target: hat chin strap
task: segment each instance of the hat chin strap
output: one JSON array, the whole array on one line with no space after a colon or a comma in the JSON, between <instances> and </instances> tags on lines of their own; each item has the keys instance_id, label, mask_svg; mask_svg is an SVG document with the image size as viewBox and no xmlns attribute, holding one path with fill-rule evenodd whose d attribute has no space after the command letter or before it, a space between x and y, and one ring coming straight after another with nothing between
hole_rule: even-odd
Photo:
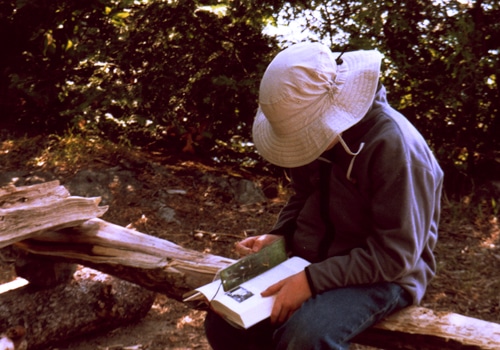
<instances>
[{"instance_id":1,"label":"hat chin strap","mask_svg":"<svg viewBox=\"0 0 500 350\"><path fill-rule=\"evenodd\" d=\"M365 144L364 142L361 143L359 147L357 152L352 152L339 133L338 138L339 136L339 141L344 149L346 153L347 153L352 156L352 158L347 171L346 176L347 179L352 182L355 182L356 180L350 176L351 174L354 163L356 156L360 153L363 148Z\"/></svg>"}]
</instances>

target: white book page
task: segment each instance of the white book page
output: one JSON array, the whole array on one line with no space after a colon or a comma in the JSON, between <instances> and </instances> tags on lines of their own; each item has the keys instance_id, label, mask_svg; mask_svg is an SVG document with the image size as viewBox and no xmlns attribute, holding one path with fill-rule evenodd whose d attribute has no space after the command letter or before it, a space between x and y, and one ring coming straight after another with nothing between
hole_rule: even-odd
<instances>
[{"instance_id":1,"label":"white book page","mask_svg":"<svg viewBox=\"0 0 500 350\"><path fill-rule=\"evenodd\" d=\"M215 310L222 313L233 322L247 328L270 316L274 302L275 296L266 297L262 297L260 293L271 285L281 280L301 271L310 263L305 260L297 257L293 257L273 268L229 291L225 292L223 289L221 280L217 280L196 289L199 292L203 294Z\"/></svg>"},{"instance_id":2,"label":"white book page","mask_svg":"<svg viewBox=\"0 0 500 350\"><path fill-rule=\"evenodd\" d=\"M274 297L269 297L263 298L260 294L271 285L283 279L303 270L310 263L305 260L297 257L293 257L254 278L227 292L224 292L221 287L215 298L230 309L235 310L239 313L261 304L267 304L270 311L274 302ZM258 313L263 310L257 309Z\"/></svg>"},{"instance_id":3,"label":"white book page","mask_svg":"<svg viewBox=\"0 0 500 350\"><path fill-rule=\"evenodd\" d=\"M240 285L254 292L261 292L271 285L283 279L303 270L310 263L303 259L298 257L292 257L279 265ZM221 280L217 280L196 289L196 290L202 293L210 301L216 296L224 295Z\"/></svg>"},{"instance_id":4,"label":"white book page","mask_svg":"<svg viewBox=\"0 0 500 350\"><path fill-rule=\"evenodd\" d=\"M212 282L196 289L198 291L205 295L205 296L210 302L217 294L221 293L224 293L221 280L216 280Z\"/></svg>"}]
</instances>

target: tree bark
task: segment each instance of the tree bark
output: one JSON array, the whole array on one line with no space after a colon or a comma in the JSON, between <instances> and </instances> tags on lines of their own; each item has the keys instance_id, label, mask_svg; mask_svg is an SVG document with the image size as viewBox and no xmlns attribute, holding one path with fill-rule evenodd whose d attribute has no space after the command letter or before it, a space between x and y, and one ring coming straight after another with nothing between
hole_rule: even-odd
<instances>
[{"instance_id":1,"label":"tree bark","mask_svg":"<svg viewBox=\"0 0 500 350\"><path fill-rule=\"evenodd\" d=\"M15 326L20 325L26 328L26 339L29 349L45 349L54 347L57 342L97 331L112 329L138 320L145 316L150 309L156 294L141 287L88 268L83 268L75 273L75 278L71 283L58 285L54 287L42 289L33 288L30 284L23 287L0 294L0 332Z\"/></svg>"}]
</instances>

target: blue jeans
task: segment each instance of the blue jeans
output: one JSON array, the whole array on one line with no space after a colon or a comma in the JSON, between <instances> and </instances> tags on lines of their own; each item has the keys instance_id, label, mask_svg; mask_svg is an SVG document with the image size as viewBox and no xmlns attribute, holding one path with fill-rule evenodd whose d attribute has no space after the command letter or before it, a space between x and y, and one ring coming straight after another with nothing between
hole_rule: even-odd
<instances>
[{"instance_id":1,"label":"blue jeans","mask_svg":"<svg viewBox=\"0 0 500 350\"><path fill-rule=\"evenodd\" d=\"M356 286L335 289L315 296L306 301L284 324L273 328L268 319L246 330L234 328L215 313L208 311L205 321L205 331L209 342L214 350L237 349L259 350L274 349L283 350L332 349L345 350L349 348L349 341L363 331L390 314L411 304L411 297L405 290L395 283L378 283L371 285Z\"/></svg>"}]
</instances>

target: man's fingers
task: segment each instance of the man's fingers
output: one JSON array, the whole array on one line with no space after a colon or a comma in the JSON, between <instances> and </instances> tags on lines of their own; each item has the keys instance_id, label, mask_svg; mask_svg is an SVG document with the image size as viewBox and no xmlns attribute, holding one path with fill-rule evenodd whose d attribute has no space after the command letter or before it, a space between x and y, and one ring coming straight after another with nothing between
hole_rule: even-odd
<instances>
[{"instance_id":1,"label":"man's fingers","mask_svg":"<svg viewBox=\"0 0 500 350\"><path fill-rule=\"evenodd\" d=\"M290 306L283 302L283 300L278 296L273 306L273 308L271 314L270 320L272 324L281 324L285 322L292 314L294 310L290 308Z\"/></svg>"},{"instance_id":2,"label":"man's fingers","mask_svg":"<svg viewBox=\"0 0 500 350\"><path fill-rule=\"evenodd\" d=\"M289 319L292 314L293 313L289 310L284 308L281 308L279 315L276 321L275 320L275 324L281 324L285 322Z\"/></svg>"},{"instance_id":3,"label":"man's fingers","mask_svg":"<svg viewBox=\"0 0 500 350\"><path fill-rule=\"evenodd\" d=\"M262 293L261 291L261 296L266 297L276 294L282 287L284 282L282 281L280 281L270 286L265 290Z\"/></svg>"},{"instance_id":4,"label":"man's fingers","mask_svg":"<svg viewBox=\"0 0 500 350\"><path fill-rule=\"evenodd\" d=\"M248 237L239 242L236 242L234 246L237 253L241 256L245 256L260 251L264 247L281 238L282 237L270 234L264 234L264 235Z\"/></svg>"},{"instance_id":5,"label":"man's fingers","mask_svg":"<svg viewBox=\"0 0 500 350\"><path fill-rule=\"evenodd\" d=\"M241 256L245 256L250 254L254 251L250 248L244 245L240 242L236 242L238 243L235 243L235 249L237 253Z\"/></svg>"}]
</instances>

